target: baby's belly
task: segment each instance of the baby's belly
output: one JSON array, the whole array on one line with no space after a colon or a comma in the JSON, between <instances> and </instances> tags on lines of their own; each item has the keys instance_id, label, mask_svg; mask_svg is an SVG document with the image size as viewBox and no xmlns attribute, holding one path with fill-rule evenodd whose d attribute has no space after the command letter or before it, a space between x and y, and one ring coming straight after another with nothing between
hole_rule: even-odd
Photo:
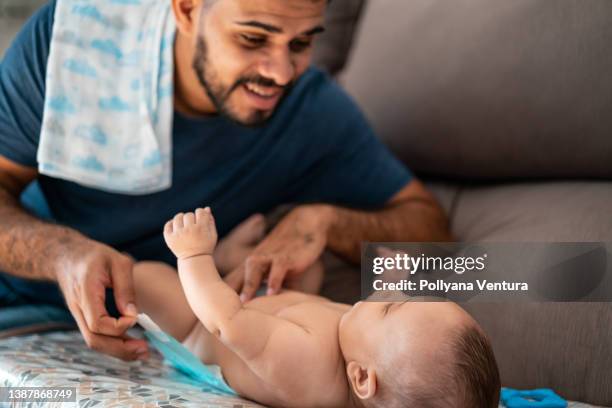
<instances>
[{"instance_id":1,"label":"baby's belly","mask_svg":"<svg viewBox=\"0 0 612 408\"><path fill-rule=\"evenodd\" d=\"M182 343L187 348L205 364L217 365L221 367L222 373L225 380L231 388L241 395L264 403L273 404L277 402L270 399L272 393L268 389L268 385L255 375L245 363L233 352L207 331L199 321L192 331Z\"/></svg>"}]
</instances>

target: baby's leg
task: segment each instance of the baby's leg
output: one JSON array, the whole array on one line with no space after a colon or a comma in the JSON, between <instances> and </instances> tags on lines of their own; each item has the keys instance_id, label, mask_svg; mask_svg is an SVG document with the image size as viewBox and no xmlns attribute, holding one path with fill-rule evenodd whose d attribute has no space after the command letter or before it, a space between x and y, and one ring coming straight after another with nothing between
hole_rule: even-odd
<instances>
[{"instance_id":1,"label":"baby's leg","mask_svg":"<svg viewBox=\"0 0 612 408\"><path fill-rule=\"evenodd\" d=\"M185 339L197 323L197 319L187 301L176 270L166 264L157 262L140 262L135 265L133 273L137 305L140 313L145 313L166 332L181 342Z\"/></svg>"},{"instance_id":2,"label":"baby's leg","mask_svg":"<svg viewBox=\"0 0 612 408\"><path fill-rule=\"evenodd\" d=\"M319 259L302 274L294 278L287 278L284 284L285 288L310 294L317 294L319 293L323 282L324 270L323 262Z\"/></svg>"},{"instance_id":3,"label":"baby's leg","mask_svg":"<svg viewBox=\"0 0 612 408\"><path fill-rule=\"evenodd\" d=\"M222 240L217 245L214 255L216 265L221 275L229 273L240 265L252 251L261 240L264 235L266 227L264 215L259 214L255 214L244 221L236 227Z\"/></svg>"}]
</instances>

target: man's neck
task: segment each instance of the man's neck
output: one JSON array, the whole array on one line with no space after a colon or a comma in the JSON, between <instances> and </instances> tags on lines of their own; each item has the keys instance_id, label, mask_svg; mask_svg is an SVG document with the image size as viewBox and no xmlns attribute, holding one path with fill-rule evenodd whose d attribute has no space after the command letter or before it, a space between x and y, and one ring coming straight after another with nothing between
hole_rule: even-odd
<instances>
[{"instance_id":1,"label":"man's neck","mask_svg":"<svg viewBox=\"0 0 612 408\"><path fill-rule=\"evenodd\" d=\"M202 88L192 67L194 55L193 48L190 43L191 39L186 37L177 30L174 46L174 99L175 109L181 113L191 116L213 115L217 113L214 106Z\"/></svg>"}]
</instances>

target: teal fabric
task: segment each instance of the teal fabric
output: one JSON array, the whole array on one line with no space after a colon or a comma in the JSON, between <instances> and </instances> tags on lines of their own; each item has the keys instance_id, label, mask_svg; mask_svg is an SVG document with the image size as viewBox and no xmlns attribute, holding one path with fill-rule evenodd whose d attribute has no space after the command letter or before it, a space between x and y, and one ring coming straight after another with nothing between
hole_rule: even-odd
<instances>
[{"instance_id":1,"label":"teal fabric","mask_svg":"<svg viewBox=\"0 0 612 408\"><path fill-rule=\"evenodd\" d=\"M501 400L506 408L565 408L568 406L567 402L553 391L549 389L521 390L516 390L508 388L503 388L501 392Z\"/></svg>"},{"instance_id":2,"label":"teal fabric","mask_svg":"<svg viewBox=\"0 0 612 408\"><path fill-rule=\"evenodd\" d=\"M227 395L237 395L235 391L221 378L218 377L192 353L185 347L175 339L163 332L156 332L147 330L144 335L172 366L181 371L208 388L207 391L219 393Z\"/></svg>"}]
</instances>

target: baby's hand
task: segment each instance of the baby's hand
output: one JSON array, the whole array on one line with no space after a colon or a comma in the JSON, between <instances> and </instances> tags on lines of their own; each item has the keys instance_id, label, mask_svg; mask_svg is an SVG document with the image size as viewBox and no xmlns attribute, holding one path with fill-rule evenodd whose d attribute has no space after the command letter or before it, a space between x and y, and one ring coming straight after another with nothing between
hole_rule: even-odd
<instances>
[{"instance_id":1,"label":"baby's hand","mask_svg":"<svg viewBox=\"0 0 612 408\"><path fill-rule=\"evenodd\" d=\"M175 216L174 219L167 222L164 228L164 238L168 246L179 260L199 255L212 255L217 242L217 233L213 216L209 207L196 209L195 213L191 212L186 214L180 213Z\"/></svg>"}]
</instances>

